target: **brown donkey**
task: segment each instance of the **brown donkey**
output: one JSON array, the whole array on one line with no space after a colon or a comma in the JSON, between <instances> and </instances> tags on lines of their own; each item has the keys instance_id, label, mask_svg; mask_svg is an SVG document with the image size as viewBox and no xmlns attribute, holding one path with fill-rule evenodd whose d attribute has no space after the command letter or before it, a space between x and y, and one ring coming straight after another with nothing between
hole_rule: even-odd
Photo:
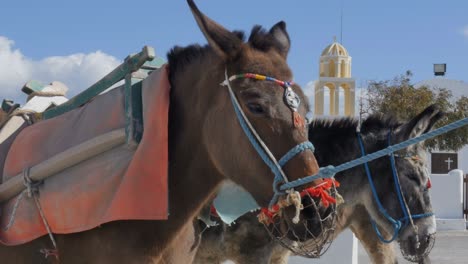
<instances>
[{"instance_id":1,"label":"brown donkey","mask_svg":"<svg viewBox=\"0 0 468 264\"><path fill-rule=\"evenodd\" d=\"M208 42L207 46L193 45L185 48L175 47L168 54L171 87L169 118L169 189L170 213L168 221L114 221L85 232L56 236L60 257L59 263L139 264L146 263L192 263L196 245L192 223L202 207L213 195L223 180L230 179L242 186L251 193L260 206L267 207L274 193L272 186L274 176L250 144L236 117L227 87L219 85L229 76L244 73L258 73L286 81L291 80L293 75L286 62L290 41L283 22L277 23L269 32L255 26L248 41L244 41L241 33L228 31L201 13L191 0L187 1L200 28ZM308 110L307 101L298 85L290 86L302 103L292 112L291 106L285 103L285 87L274 82L246 78L229 81L243 111L277 160L296 145L307 141L307 134L304 126L294 124L293 115L305 116ZM55 258L46 259L39 251L51 243L46 236L22 245L9 247L0 246L0 263L55 263ZM318 165L310 149L300 153L284 166L284 171L290 181L318 172Z\"/></svg>"}]
</instances>

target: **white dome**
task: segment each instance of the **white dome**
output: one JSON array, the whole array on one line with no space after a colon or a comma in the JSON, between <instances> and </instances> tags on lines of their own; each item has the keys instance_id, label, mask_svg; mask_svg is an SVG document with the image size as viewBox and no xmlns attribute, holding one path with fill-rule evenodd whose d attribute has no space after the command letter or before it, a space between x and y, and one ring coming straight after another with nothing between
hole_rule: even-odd
<instances>
[{"instance_id":1,"label":"white dome","mask_svg":"<svg viewBox=\"0 0 468 264\"><path fill-rule=\"evenodd\" d=\"M322 52L321 56L349 56L348 51L339 43L335 41L336 42L334 42L326 47Z\"/></svg>"}]
</instances>

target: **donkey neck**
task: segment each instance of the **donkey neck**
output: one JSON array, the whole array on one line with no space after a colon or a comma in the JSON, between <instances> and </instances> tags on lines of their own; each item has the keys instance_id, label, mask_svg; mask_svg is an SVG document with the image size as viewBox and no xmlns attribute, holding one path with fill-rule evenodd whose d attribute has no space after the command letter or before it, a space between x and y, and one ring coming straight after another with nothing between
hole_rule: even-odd
<instances>
[{"instance_id":1,"label":"donkey neck","mask_svg":"<svg viewBox=\"0 0 468 264\"><path fill-rule=\"evenodd\" d=\"M212 163L203 141L203 124L207 113L216 97L216 90L212 88L221 82L214 78L213 74L220 70L213 66L220 64L212 55L207 54L206 58L194 61L179 71L173 73L171 97L169 137L169 183L171 216L178 219L191 219L196 216L203 205L212 197L218 186L222 181L223 177Z\"/></svg>"},{"instance_id":2,"label":"donkey neck","mask_svg":"<svg viewBox=\"0 0 468 264\"><path fill-rule=\"evenodd\" d=\"M362 156L358 143L357 135L355 128L347 130L344 134L336 135L336 130L342 128L322 126L324 127L311 128L311 132L309 138L315 146L315 153L318 161L321 166L330 165L336 166ZM368 183L364 168L362 166L358 166L351 169L338 173L335 178L340 182L341 186L338 190L346 202L358 202L358 196ZM367 149L374 149L371 145L365 145ZM363 136L365 144L366 144L366 135Z\"/></svg>"}]
</instances>

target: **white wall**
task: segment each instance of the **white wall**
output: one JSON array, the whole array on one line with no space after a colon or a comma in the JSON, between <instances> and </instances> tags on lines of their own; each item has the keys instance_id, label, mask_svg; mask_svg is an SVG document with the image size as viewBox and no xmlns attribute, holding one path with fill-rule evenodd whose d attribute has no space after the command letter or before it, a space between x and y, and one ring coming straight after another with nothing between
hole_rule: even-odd
<instances>
[{"instance_id":1,"label":"white wall","mask_svg":"<svg viewBox=\"0 0 468 264\"><path fill-rule=\"evenodd\" d=\"M436 218L445 218L452 219L463 218L463 172L460 170L452 170L448 175L442 174L435 174L431 175L432 187L430 191L431 199Z\"/></svg>"},{"instance_id":2,"label":"white wall","mask_svg":"<svg viewBox=\"0 0 468 264\"><path fill-rule=\"evenodd\" d=\"M467 145L459 151L458 156L458 168L463 171L463 172L468 173L468 145Z\"/></svg>"},{"instance_id":3,"label":"white wall","mask_svg":"<svg viewBox=\"0 0 468 264\"><path fill-rule=\"evenodd\" d=\"M288 264L318 264L333 263L340 264L338 263L357 264L358 262L358 240L351 231L347 229L336 238L331 245L327 252L323 256L318 259L311 259L300 257L295 256L290 258Z\"/></svg>"},{"instance_id":4,"label":"white wall","mask_svg":"<svg viewBox=\"0 0 468 264\"><path fill-rule=\"evenodd\" d=\"M459 170L453 170L447 174L435 174L431 175L432 187L430 191L432 205L436 217L437 227L438 230L466 230L466 222L463 213L463 171Z\"/></svg>"}]
</instances>

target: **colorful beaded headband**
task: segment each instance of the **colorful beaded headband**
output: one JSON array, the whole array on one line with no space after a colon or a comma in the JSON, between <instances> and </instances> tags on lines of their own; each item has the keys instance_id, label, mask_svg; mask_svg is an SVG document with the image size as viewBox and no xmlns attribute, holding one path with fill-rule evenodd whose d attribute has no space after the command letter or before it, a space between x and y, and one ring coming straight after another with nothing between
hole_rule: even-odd
<instances>
[{"instance_id":1,"label":"colorful beaded headband","mask_svg":"<svg viewBox=\"0 0 468 264\"><path fill-rule=\"evenodd\" d=\"M245 74L240 74L234 75L229 78L229 81L232 81L236 79L247 78L255 79L260 80L265 80L274 82L286 88L294 83L292 82L287 82L276 79L275 78L263 75L251 73L243 73Z\"/></svg>"},{"instance_id":2,"label":"colorful beaded headband","mask_svg":"<svg viewBox=\"0 0 468 264\"><path fill-rule=\"evenodd\" d=\"M297 111L301 102L299 96L295 93L291 87L294 82L288 82L279 80L275 78L263 75L251 73L244 73L240 74L234 75L225 80L223 84L226 84L231 81L238 79L250 78L251 79L271 81L276 83L281 86L285 89L284 95L284 99L287 106L292 110L293 116L294 126L297 128L302 128L306 126L304 120Z\"/></svg>"}]
</instances>

